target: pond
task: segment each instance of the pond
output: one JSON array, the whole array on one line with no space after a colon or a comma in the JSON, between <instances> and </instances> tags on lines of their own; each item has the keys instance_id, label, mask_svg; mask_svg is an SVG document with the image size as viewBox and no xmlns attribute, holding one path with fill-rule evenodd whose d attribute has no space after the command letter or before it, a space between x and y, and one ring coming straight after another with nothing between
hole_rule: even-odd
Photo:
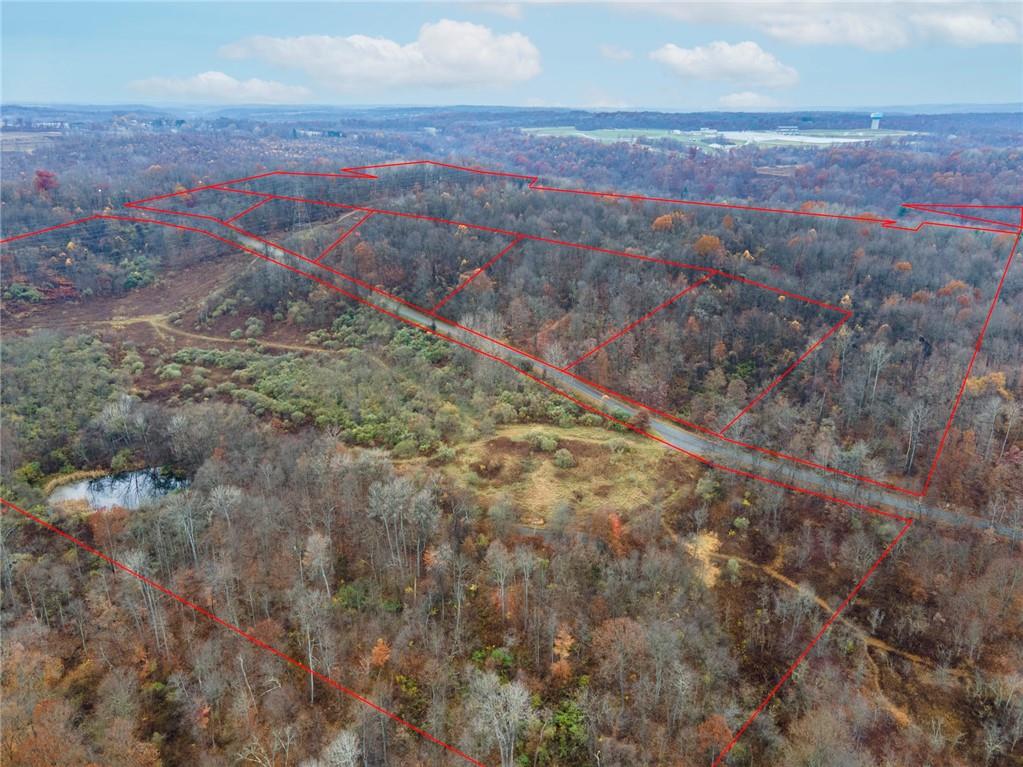
<instances>
[{"instance_id":1,"label":"pond","mask_svg":"<svg viewBox=\"0 0 1023 767\"><path fill-rule=\"evenodd\" d=\"M94 509L103 509L118 506L130 509L137 509L147 501L164 496L173 491L187 486L187 480L179 478L164 469L151 468L135 471L116 473L93 479L79 481L57 487L50 495L48 500L52 503L77 500L84 500Z\"/></svg>"}]
</instances>

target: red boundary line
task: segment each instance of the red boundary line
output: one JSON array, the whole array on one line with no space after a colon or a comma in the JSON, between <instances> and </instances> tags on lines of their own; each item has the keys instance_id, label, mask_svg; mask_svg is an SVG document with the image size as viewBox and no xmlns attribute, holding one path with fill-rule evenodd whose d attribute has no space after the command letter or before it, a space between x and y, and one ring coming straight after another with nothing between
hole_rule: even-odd
<instances>
[{"instance_id":1,"label":"red boundary line","mask_svg":"<svg viewBox=\"0 0 1023 767\"><path fill-rule=\"evenodd\" d=\"M327 255L344 241L350 235L373 215L373 213L366 213L358 221L345 231L335 240L323 250L320 254L314 261L318 263Z\"/></svg>"},{"instance_id":2,"label":"red boundary line","mask_svg":"<svg viewBox=\"0 0 1023 767\"><path fill-rule=\"evenodd\" d=\"M358 177L375 180L380 177L363 171L378 168L390 168L417 165L429 165L483 175L526 180L530 190L566 193L620 199L786 214L878 224L885 228L918 233L924 226L931 226L989 232L1004 235L1013 233L1007 230L931 221L923 221L912 227L900 226L895 219L885 219L870 215L855 216L809 211L788 210L763 207L626 194L541 186L538 176L533 176L474 168L430 160L417 160L344 168L341 174L308 173L295 171L280 171L280 175L299 176L326 176L343 178ZM726 437L723 432L718 432L656 410L640 403L633 403L684 425L718 437L732 444L803 465L842 476L913 497L922 497L926 495L941 453L940 449L936 452L922 488L916 491L886 482L821 464L764 447ZM378 213L458 225L555 244L592 250L632 258L655 261L685 268L697 269L701 267L645 257L633 254L504 230L463 222L382 209L375 209L296 197L276 195L281 199L371 211ZM719 270L704 269L803 300L840 311L846 311L834 306ZM229 185L275 174L271 172L239 180L233 180L202 188L215 188L247 194L264 194L246 190L232 189ZM938 204L924 204L904 203L903 208L920 209ZM489 337L488 340L518 353L524 353ZM1010 209L1018 206L978 206L969 207ZM946 434L956 413L957 403L950 414ZM992 299L992 309L997 302L1001 288L1001 284ZM620 393L602 389L627 401L634 402ZM127 206L166 212L127 202ZM1021 207L1021 226L1015 229L1023 232L1023 207ZM988 326L986 322L978 340L982 340ZM1015 247L1009 254L1007 268L1013 257ZM184 194L195 190L185 190L174 194ZM467 328L462 329L486 337ZM274 243L263 241L273 246L280 247ZM997 222L1001 226L1009 226L1003 222ZM454 326L458 324L442 318ZM944 439L939 444L943 447Z\"/></svg>"},{"instance_id":3,"label":"red boundary line","mask_svg":"<svg viewBox=\"0 0 1023 767\"><path fill-rule=\"evenodd\" d=\"M773 381L767 386L720 430L719 434L723 435L776 387L821 345L844 325L853 316L850 310L814 343L805 350L803 354L792 363Z\"/></svg>"},{"instance_id":4,"label":"red boundary line","mask_svg":"<svg viewBox=\"0 0 1023 767\"><path fill-rule=\"evenodd\" d=\"M18 513L131 576L174 599L181 604L244 639L259 648L269 652L286 662L355 700L366 705L435 744L479 767L486 767L486 765L451 745L441 740L330 677L317 671L206 609L194 603L167 587L151 579L67 532L6 500L0 497L0 504Z\"/></svg>"},{"instance_id":5,"label":"red boundary line","mask_svg":"<svg viewBox=\"0 0 1023 767\"><path fill-rule=\"evenodd\" d=\"M918 211L992 224L1007 228L1007 233L1019 230L1020 225L1011 223L998 219L984 218L952 211L952 209L962 209L975 210L979 209L1018 210L1023 212L1023 206L995 206L959 204L955 205L942 204L906 203L904 207Z\"/></svg>"},{"instance_id":6,"label":"red boundary line","mask_svg":"<svg viewBox=\"0 0 1023 767\"><path fill-rule=\"evenodd\" d=\"M436 312L443 306L468 286L472 282L520 243L523 238L519 237L514 239L504 248L480 267L474 270L472 274L441 299L431 308L430 312Z\"/></svg>"},{"instance_id":7,"label":"red boundary line","mask_svg":"<svg viewBox=\"0 0 1023 767\"><path fill-rule=\"evenodd\" d=\"M857 595L886 557L890 554L912 525L912 520L906 522L900 531L868 569L831 616L825 621L816 634L759 705L736 732L731 740L717 756L711 767L719 767L729 752L738 742L742 736L769 704L831 626Z\"/></svg>"},{"instance_id":8,"label":"red boundary line","mask_svg":"<svg viewBox=\"0 0 1023 767\"><path fill-rule=\"evenodd\" d=\"M601 349L612 343L652 317L662 310L673 304L687 294L710 280L712 275L704 275L701 279L691 284L681 291L666 300L644 315L625 326L602 342L598 344L581 356L563 368L565 372L579 364Z\"/></svg>"},{"instance_id":9,"label":"red boundary line","mask_svg":"<svg viewBox=\"0 0 1023 767\"><path fill-rule=\"evenodd\" d=\"M239 213L225 220L224 223L231 223L239 219L258 208L270 201L273 198L267 197L246 208Z\"/></svg>"},{"instance_id":10,"label":"red boundary line","mask_svg":"<svg viewBox=\"0 0 1023 767\"><path fill-rule=\"evenodd\" d=\"M278 244L211 216L174 211L140 205L143 201L163 199L204 189L216 189L271 198L284 199L318 205L449 224L555 244L628 258L714 273L771 290L780 294L838 311L845 311L824 302L820 302L762 282L708 267L703 267L606 249L599 247L464 222L381 209L372 209L326 201L285 195L269 195L265 192L231 188L227 185L276 175L339 178L356 178L373 179L380 178L360 171L364 168L390 168L417 165L430 165L464 171L476 174L530 180L529 188L543 191L566 192L638 200L651 200L676 204L777 213L849 220L878 224L885 228L914 232L920 231L924 226L933 226L991 232L1004 235L1012 233L1005 230L928 221L922 222L915 227L898 226L892 219L881 219L871 216L847 216L801 211L790 211L726 204L722 202L703 202L644 196L537 186L537 177L470 168L432 161L410 161L404 162L345 169L340 174L292 171L272 171L213 184L127 202L126 207L156 213L176 215L212 221L243 235L252 237L287 254L311 263L316 263ZM730 438L719 432L633 400L619 392L598 385L563 369L552 366L545 361L502 343L470 328L465 327L437 314L437 319L474 334L494 344L570 375L600 390L707 435L716 437L730 444L803 465L912 497L921 498L927 494L950 426L958 407L959 397L948 418L944 435L934 456L922 489L917 491L819 463L758 445ZM337 270L319 265L330 272L426 314L433 314L431 310L417 306ZM104 216L95 216L2 240L0 243L61 227ZM988 319L997 301L1004 282L1005 273L992 299ZM978 338L978 344L982 343L987 327L986 320ZM1015 254L1015 244L1006 265L1006 274ZM1020 231L1023 231L1023 207L1021 207L1021 222ZM1000 209L1014 208L1012 206L996 206ZM968 377L968 373L964 378L963 387ZM903 204L907 207L915 204Z\"/></svg>"},{"instance_id":11,"label":"red boundary line","mask_svg":"<svg viewBox=\"0 0 1023 767\"><path fill-rule=\"evenodd\" d=\"M429 160L420 160L347 168L340 173L273 171L129 202L124 205L130 208L210 220L311 263L315 262L281 246L214 217L147 206L140 204L208 189L336 207L461 226L516 237L714 273L838 311L846 311L829 304L720 270L532 235L436 217L281 195L232 188L228 185L276 175L318 177L378 179L375 175L362 172L372 168L429 165L460 170L476 174L529 180L529 190L574 193L600 197L780 213L866 222L901 231L918 232L925 225L996 233L1002 235L1012 234L1006 230L926 221L911 227L900 226L892 219L776 209L720 203L679 200L664 198L538 186L538 177L472 168ZM559 369L566 374L630 403L695 430L717 437L731 444L812 468L918 498L926 495L961 398L962 388L947 422L944 434L921 489L915 490L849 472L765 447L745 442L635 401L625 395ZM438 319L547 366L558 369L543 360L436 314ZM321 264L323 268L339 276L427 314L432 312ZM987 320L978 337L978 346L983 340L988 322L999 297L1004 279L1015 253L1015 244L1009 254L1002 280L993 297ZM6 242L103 216L94 216L0 241ZM1017 206L970 206L1006 209ZM1023 206L1021 206L1021 225L1017 230L1023 232ZM963 379L963 388L969 373Z\"/></svg>"},{"instance_id":12,"label":"red boundary line","mask_svg":"<svg viewBox=\"0 0 1023 767\"><path fill-rule=\"evenodd\" d=\"M204 230L165 221L104 214L89 217L69 224L97 218L155 224L205 235L247 253L290 270L392 318L470 350L520 373L535 382L575 403L579 407L620 425L698 461L710 468L761 481L765 483L902 522L904 527L838 607L757 709L753 712L731 742L718 755L713 767L719 766L740 737L773 698L831 625L848 606L879 565L913 524L913 520L901 515L759 475L748 471L718 464L700 455L686 450L652 433L603 411L502 358L401 316L307 272L276 260L244 245ZM480 767L485 765L328 677L316 671L213 614L181 597L174 592L138 573L51 524L0 498L3 505L14 510L166 594L259 647L268 651L353 698L362 702L436 744Z\"/></svg>"},{"instance_id":13,"label":"red boundary line","mask_svg":"<svg viewBox=\"0 0 1023 767\"><path fill-rule=\"evenodd\" d=\"M1012 246L995 293L995 297L988 309L982 328L975 344L974 349L958 392L952 409L937 447L936 456L926 477L925 488L930 484L937 466L937 456L940 456L950 432L955 415L960 403L976 360L979 355L987 329L996 307L998 299L1010 269L1023 232L1018 232Z\"/></svg>"}]
</instances>

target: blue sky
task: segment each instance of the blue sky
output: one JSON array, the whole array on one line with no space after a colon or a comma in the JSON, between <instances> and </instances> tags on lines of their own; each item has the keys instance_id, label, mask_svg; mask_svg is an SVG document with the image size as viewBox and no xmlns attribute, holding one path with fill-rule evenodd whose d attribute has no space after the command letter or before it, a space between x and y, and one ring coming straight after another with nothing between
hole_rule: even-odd
<instances>
[{"instance_id":1,"label":"blue sky","mask_svg":"<svg viewBox=\"0 0 1023 767\"><path fill-rule=\"evenodd\" d=\"M753 3L393 3L310 3L4 2L2 8L2 98L4 102L138 103L493 104L615 108L742 109L903 104L1020 102L1023 97L1023 34L1019 2L820 2L802 5L765 0Z\"/></svg>"}]
</instances>

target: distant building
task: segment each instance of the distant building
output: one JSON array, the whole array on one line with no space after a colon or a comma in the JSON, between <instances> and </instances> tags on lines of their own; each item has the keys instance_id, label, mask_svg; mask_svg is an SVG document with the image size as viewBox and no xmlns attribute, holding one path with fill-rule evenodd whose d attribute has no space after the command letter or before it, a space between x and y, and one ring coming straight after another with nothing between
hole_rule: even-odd
<instances>
[{"instance_id":1,"label":"distant building","mask_svg":"<svg viewBox=\"0 0 1023 767\"><path fill-rule=\"evenodd\" d=\"M440 130L436 127L428 126L423 129L425 133L432 136L436 136Z\"/></svg>"},{"instance_id":2,"label":"distant building","mask_svg":"<svg viewBox=\"0 0 1023 767\"><path fill-rule=\"evenodd\" d=\"M759 175L782 177L793 177L798 170L805 166L797 164L784 164L786 165L764 166L755 167L755 173Z\"/></svg>"},{"instance_id":3,"label":"distant building","mask_svg":"<svg viewBox=\"0 0 1023 767\"><path fill-rule=\"evenodd\" d=\"M870 115L871 119L871 130L878 130L880 125L880 121L883 117L883 113L879 112L875 112Z\"/></svg>"},{"instance_id":4,"label":"distant building","mask_svg":"<svg viewBox=\"0 0 1023 767\"><path fill-rule=\"evenodd\" d=\"M799 128L798 125L781 125L776 127L776 130L778 133L791 135L799 132Z\"/></svg>"},{"instance_id":5,"label":"distant building","mask_svg":"<svg viewBox=\"0 0 1023 767\"><path fill-rule=\"evenodd\" d=\"M317 130L299 129L293 129L293 137L323 137L340 138L344 137L344 133L339 130Z\"/></svg>"}]
</instances>

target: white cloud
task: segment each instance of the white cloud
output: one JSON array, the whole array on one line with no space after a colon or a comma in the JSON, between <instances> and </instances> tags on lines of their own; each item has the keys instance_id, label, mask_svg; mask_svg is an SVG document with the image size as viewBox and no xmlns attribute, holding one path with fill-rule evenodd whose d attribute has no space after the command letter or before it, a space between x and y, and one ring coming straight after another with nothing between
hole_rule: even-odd
<instances>
[{"instance_id":1,"label":"white cloud","mask_svg":"<svg viewBox=\"0 0 1023 767\"><path fill-rule=\"evenodd\" d=\"M757 29L778 40L799 45L848 45L871 50L889 50L927 41L938 41L961 45L1014 43L1020 39L1020 29L1023 24L1023 5L1016 2L1002 2L938 0L881 0L874 2L855 2L847 0L825 0L796 4L766 0L756 2L721 0L715 2L688 3L660 2L621 4L624 8L650 11L691 23L722 24L740 24Z\"/></svg>"},{"instance_id":2,"label":"white cloud","mask_svg":"<svg viewBox=\"0 0 1023 767\"><path fill-rule=\"evenodd\" d=\"M251 37L223 47L220 54L232 59L255 58L283 67L299 69L335 90L345 92L411 87L491 86L527 81L541 72L539 51L527 37L519 33L497 34L487 27L473 23L442 20L422 25L416 41L404 44L385 38L356 35L341 37L314 35L291 37Z\"/></svg>"},{"instance_id":3,"label":"white cloud","mask_svg":"<svg viewBox=\"0 0 1023 767\"><path fill-rule=\"evenodd\" d=\"M156 77L130 82L129 87L134 91L152 98L176 101L251 104L269 104L301 102L311 97L311 92L305 87L258 79L239 80L220 71L208 71L189 77Z\"/></svg>"},{"instance_id":4,"label":"white cloud","mask_svg":"<svg viewBox=\"0 0 1023 767\"><path fill-rule=\"evenodd\" d=\"M767 34L781 41L801 45L850 45L871 50L884 50L902 47L908 43L909 37L903 26L890 20L883 14L875 15L858 13L854 11L830 10L826 13L777 12L763 18L760 25Z\"/></svg>"},{"instance_id":5,"label":"white cloud","mask_svg":"<svg viewBox=\"0 0 1023 767\"><path fill-rule=\"evenodd\" d=\"M674 73L682 77L704 80L719 80L772 88L794 86L798 81L798 72L793 68L785 65L754 42L747 41L734 44L718 41L703 46L687 49L669 43L650 53L650 58L662 64Z\"/></svg>"},{"instance_id":6,"label":"white cloud","mask_svg":"<svg viewBox=\"0 0 1023 767\"><path fill-rule=\"evenodd\" d=\"M719 105L728 109L743 110L768 109L776 107L778 103L775 99L752 91L743 91L722 96L718 100Z\"/></svg>"},{"instance_id":7,"label":"white cloud","mask_svg":"<svg viewBox=\"0 0 1023 767\"><path fill-rule=\"evenodd\" d=\"M914 14L910 17L921 28L937 37L962 46L1013 43L1019 39L1019 29L1013 21L1006 17L998 17L966 11L955 13L943 13L939 12Z\"/></svg>"},{"instance_id":8,"label":"white cloud","mask_svg":"<svg viewBox=\"0 0 1023 767\"><path fill-rule=\"evenodd\" d=\"M625 61L630 59L634 56L631 51L615 44L603 44L599 46L599 53L606 59L614 61Z\"/></svg>"}]
</instances>

